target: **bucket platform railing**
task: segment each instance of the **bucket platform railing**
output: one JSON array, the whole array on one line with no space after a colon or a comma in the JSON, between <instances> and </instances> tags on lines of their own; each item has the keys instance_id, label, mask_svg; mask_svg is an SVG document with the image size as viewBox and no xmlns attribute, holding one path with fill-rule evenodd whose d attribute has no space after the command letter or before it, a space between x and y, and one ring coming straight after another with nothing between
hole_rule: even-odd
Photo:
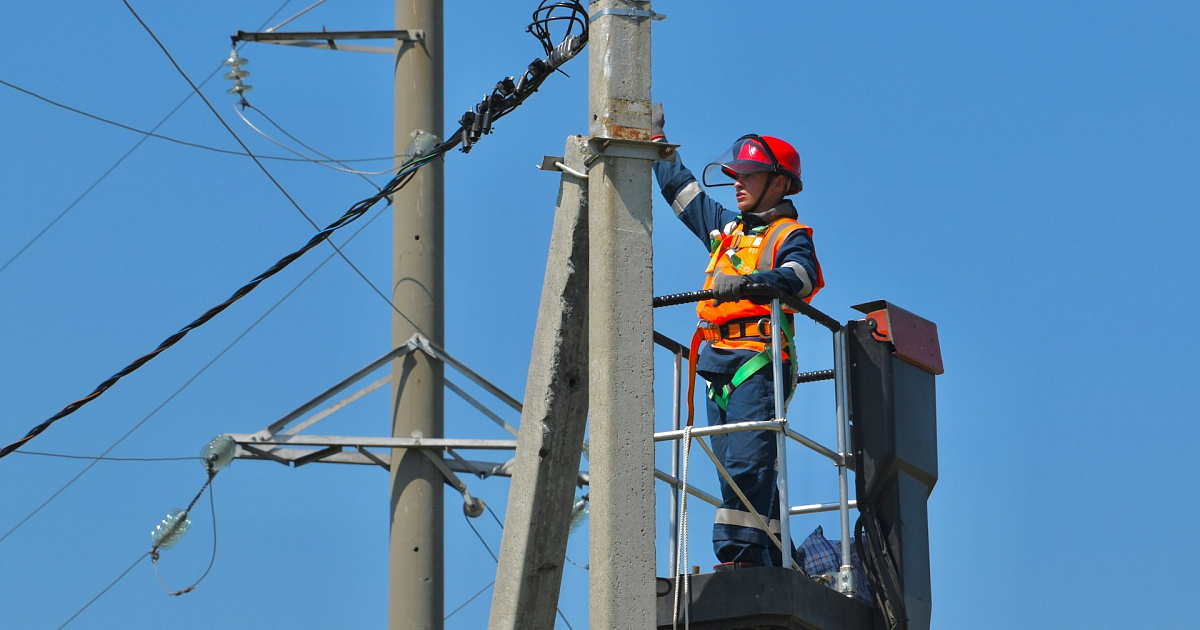
<instances>
[{"instance_id":1,"label":"bucket platform railing","mask_svg":"<svg viewBox=\"0 0 1200 630\"><path fill-rule=\"evenodd\" d=\"M687 347L655 331L655 343L674 354L674 372L672 430L655 433L655 442L673 441L671 475L656 473L656 477L671 485L671 566L676 568L679 520L681 449L680 440L689 434L692 438L737 431L766 430L777 432L778 492L781 506L788 506L780 511L780 536L774 542L779 545L783 557L790 557L791 544L790 516L838 510L840 519L841 539L841 562L835 586L838 591L852 596L855 588L851 566L850 541L850 509L857 506L850 497L848 472L852 469L849 440L848 375L845 330L839 322L816 308L780 290L765 284L752 284L742 288L742 296L771 298L771 343L773 379L776 384L784 381L780 322L784 306L832 332L834 368L797 374L796 384L833 379L835 387L837 448L830 448L792 429L788 424L783 387L775 387L774 419L741 422L712 427L697 427L686 430L680 426L682 402L683 360L694 361ZM787 440L794 441L833 462L838 470L838 502L792 506L789 499L787 467ZM654 298L654 308L692 303L714 298L711 289ZM687 493L718 506L720 500L688 486ZM723 467L713 458L719 472L724 476Z\"/></svg>"}]
</instances>

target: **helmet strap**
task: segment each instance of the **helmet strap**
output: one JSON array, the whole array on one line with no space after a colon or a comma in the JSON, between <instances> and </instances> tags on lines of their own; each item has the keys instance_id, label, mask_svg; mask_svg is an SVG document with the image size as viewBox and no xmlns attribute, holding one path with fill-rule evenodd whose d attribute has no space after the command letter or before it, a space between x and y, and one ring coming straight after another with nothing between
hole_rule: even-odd
<instances>
[{"instance_id":1,"label":"helmet strap","mask_svg":"<svg viewBox=\"0 0 1200 630\"><path fill-rule=\"evenodd\" d=\"M753 214L757 214L759 208L763 201L775 178L780 174L770 171L758 198L752 208L746 211L747 212Z\"/></svg>"}]
</instances>

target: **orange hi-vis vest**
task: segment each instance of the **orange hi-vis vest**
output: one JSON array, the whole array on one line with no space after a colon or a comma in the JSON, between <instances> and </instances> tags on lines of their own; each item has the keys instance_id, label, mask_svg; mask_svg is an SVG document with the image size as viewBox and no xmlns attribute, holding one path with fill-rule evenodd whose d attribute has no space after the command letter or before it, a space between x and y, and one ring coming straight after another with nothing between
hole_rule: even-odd
<instances>
[{"instance_id":1,"label":"orange hi-vis vest","mask_svg":"<svg viewBox=\"0 0 1200 630\"><path fill-rule=\"evenodd\" d=\"M804 230L811 241L813 229L790 218L780 218L768 225L765 230L744 234L744 224L739 221L729 226L714 247L708 267L704 289L712 289L716 273L732 273L748 275L774 269L777 251L786 238L797 230ZM770 303L758 304L748 300L715 304L712 299L698 303L697 312L702 321L712 325L741 324L741 335L706 335L714 348L743 349L761 352L766 347L761 337L769 336L768 324L771 313ZM808 303L825 284L819 263L815 261L817 278L811 278L812 292L802 300ZM728 338L729 336L742 337L760 337L756 339ZM796 312L784 306L785 313Z\"/></svg>"}]
</instances>

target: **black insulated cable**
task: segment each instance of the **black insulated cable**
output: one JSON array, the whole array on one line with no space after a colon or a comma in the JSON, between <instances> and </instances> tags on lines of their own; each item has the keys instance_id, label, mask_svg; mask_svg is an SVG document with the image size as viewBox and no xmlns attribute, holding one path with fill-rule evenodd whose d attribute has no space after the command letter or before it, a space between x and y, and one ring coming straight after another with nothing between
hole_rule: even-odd
<instances>
[{"instance_id":1,"label":"black insulated cable","mask_svg":"<svg viewBox=\"0 0 1200 630\"><path fill-rule=\"evenodd\" d=\"M100 384L88 395L67 405L48 419L32 428L24 437L0 449L0 458L5 457L35 438L59 420L73 413L101 395L119 381L177 343L191 331L206 323L252 291L265 280L277 274L305 253L328 239L337 230L355 221L381 200L386 199L410 182L418 169L462 143L464 152L469 151L468 135L478 126L482 131L483 120L473 119L468 132L465 115L460 128L446 140L426 154L409 160L378 193L355 204L340 217L313 236L304 246L280 259L268 269L237 290L223 302L213 307L166 339L154 350L138 358ZM579 1L553 3L571 10L576 19L568 30L568 37L551 51L566 51L556 62L538 59L531 63L527 72L514 86L513 92L506 97L495 91L480 103L488 114L488 126L514 110L536 91L554 69L580 52L587 42L586 11ZM541 19L543 25L568 17L546 16ZM583 32L578 35L569 35L575 24L582 24ZM506 84L513 79L509 77L499 83ZM543 1L540 11L548 2ZM542 36L534 34L544 43ZM132 13L133 8L125 3Z\"/></svg>"},{"instance_id":2,"label":"black insulated cable","mask_svg":"<svg viewBox=\"0 0 1200 630\"><path fill-rule=\"evenodd\" d=\"M378 193L355 204L345 214L312 237L304 246L280 259L268 269L237 290L223 302L213 307L172 335L168 337L154 350L140 357L101 383L87 396L69 404L45 421L31 429L24 437L0 449L1 459L39 435L60 419L73 413L104 393L121 379L139 368L181 340L191 331L203 325L237 301L246 296L267 279L277 274L305 253L325 241L337 230L355 221L380 200L398 190L410 181L417 169L430 161L439 154L435 153L409 162L401 172Z\"/></svg>"},{"instance_id":3,"label":"black insulated cable","mask_svg":"<svg viewBox=\"0 0 1200 630\"><path fill-rule=\"evenodd\" d=\"M554 38L550 30L551 24L555 22L566 22L566 31L558 41L563 42L568 40L575 34L574 29L578 27L582 36L586 38L588 27L588 14L586 9L579 1L556 1L544 0L532 14L533 22L525 29L537 38L542 45L546 56L551 55L555 49Z\"/></svg>"},{"instance_id":4,"label":"black insulated cable","mask_svg":"<svg viewBox=\"0 0 1200 630\"><path fill-rule=\"evenodd\" d=\"M742 297L778 297L782 304L805 316L834 333L840 331L842 327L838 321L807 303L773 286L759 283L746 285L742 289ZM711 289L653 297L653 308L678 305L712 299L715 297Z\"/></svg>"},{"instance_id":5,"label":"black insulated cable","mask_svg":"<svg viewBox=\"0 0 1200 630\"><path fill-rule=\"evenodd\" d=\"M860 515L855 527L857 537L855 541L860 559L862 559L877 609L881 612L888 630L906 630L908 621L903 596L903 589L895 558L872 507L860 503Z\"/></svg>"},{"instance_id":6,"label":"black insulated cable","mask_svg":"<svg viewBox=\"0 0 1200 630\"><path fill-rule=\"evenodd\" d=\"M99 457L94 459L22 519L0 536L0 545L22 527L101 461L110 460L106 456L163 409L242 340L297 291L321 269L337 255L335 253L329 255L253 322L164 400L103 451ZM365 222L343 243L344 247L383 213L379 212ZM27 454L27 451L17 450L16 454Z\"/></svg>"}]
</instances>

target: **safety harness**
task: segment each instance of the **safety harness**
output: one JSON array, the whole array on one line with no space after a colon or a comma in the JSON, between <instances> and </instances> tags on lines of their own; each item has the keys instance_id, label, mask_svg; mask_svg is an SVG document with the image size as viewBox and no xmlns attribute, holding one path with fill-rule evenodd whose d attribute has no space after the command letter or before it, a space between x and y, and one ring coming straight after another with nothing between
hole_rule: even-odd
<instances>
[{"instance_id":1,"label":"safety harness","mask_svg":"<svg viewBox=\"0 0 1200 630\"><path fill-rule=\"evenodd\" d=\"M736 320L719 325L700 321L690 343L688 406L687 426L694 426L694 401L697 358L701 342L755 338L765 341L765 347L739 367L729 382L718 387L708 386L708 395L722 410L726 410L729 398L733 391L750 377L771 363L773 354L770 342L770 320L765 318L750 321ZM781 321L780 330L786 351L786 356L790 358L790 376L785 394L785 407L794 392L797 369L792 325L785 316Z\"/></svg>"},{"instance_id":2,"label":"safety harness","mask_svg":"<svg viewBox=\"0 0 1200 630\"><path fill-rule=\"evenodd\" d=\"M729 397L736 388L772 361L770 317L762 315L763 307L745 303L747 308L739 308L740 301L730 306L735 310L727 311L725 306L699 306L698 311L702 318L690 343L688 414L688 427L694 423L694 397L696 365L700 344L706 341L712 344L723 342L725 347L759 349L757 353L738 368L730 381L717 387L709 385L708 396L723 410L727 409ZM810 229L792 220L776 225L770 224L751 229L749 234L743 234L740 220L727 225L723 234L713 231L710 242L711 257L706 272L709 276L706 287L710 288L715 274L730 270L741 275L749 275L772 269L777 247L793 230ZM790 400L795 379L796 367L793 331L790 323L785 316L780 323L780 331L792 372L784 399ZM751 317L735 317L740 313L759 313ZM711 323L710 318L716 319L722 323ZM734 318L721 321L731 314Z\"/></svg>"}]
</instances>

